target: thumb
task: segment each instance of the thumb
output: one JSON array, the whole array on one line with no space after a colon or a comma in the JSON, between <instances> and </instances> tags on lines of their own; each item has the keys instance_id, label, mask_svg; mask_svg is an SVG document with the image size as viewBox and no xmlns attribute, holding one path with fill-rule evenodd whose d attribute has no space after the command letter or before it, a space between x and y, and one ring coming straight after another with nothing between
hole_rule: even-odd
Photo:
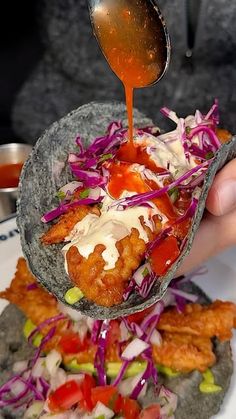
<instances>
[{"instance_id":1,"label":"thumb","mask_svg":"<svg viewBox=\"0 0 236 419\"><path fill-rule=\"evenodd\" d=\"M209 192L206 204L208 211L212 214L216 216L226 215L232 211L236 208L236 158L229 163L217 174L212 186Z\"/></svg>"}]
</instances>

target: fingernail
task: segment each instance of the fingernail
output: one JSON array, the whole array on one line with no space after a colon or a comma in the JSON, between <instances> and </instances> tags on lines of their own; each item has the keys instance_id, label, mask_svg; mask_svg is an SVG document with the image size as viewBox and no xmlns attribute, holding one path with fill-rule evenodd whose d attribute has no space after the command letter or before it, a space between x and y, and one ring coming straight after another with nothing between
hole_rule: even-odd
<instances>
[{"instance_id":1,"label":"fingernail","mask_svg":"<svg viewBox=\"0 0 236 419\"><path fill-rule=\"evenodd\" d=\"M218 190L218 194L220 211L222 215L226 214L233 210L236 206L236 180L224 180L226 181L222 182Z\"/></svg>"}]
</instances>

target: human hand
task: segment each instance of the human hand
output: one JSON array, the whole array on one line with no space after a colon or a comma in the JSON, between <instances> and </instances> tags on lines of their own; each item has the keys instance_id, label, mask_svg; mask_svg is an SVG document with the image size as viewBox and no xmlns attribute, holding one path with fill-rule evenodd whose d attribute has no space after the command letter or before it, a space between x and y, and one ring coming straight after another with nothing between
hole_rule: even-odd
<instances>
[{"instance_id":1,"label":"human hand","mask_svg":"<svg viewBox=\"0 0 236 419\"><path fill-rule=\"evenodd\" d=\"M234 159L225 166L216 176L207 198L205 214L202 220L198 231L195 237L191 251L184 261L177 273L179 275L185 274L211 257L230 246L236 245L236 159Z\"/></svg>"}]
</instances>

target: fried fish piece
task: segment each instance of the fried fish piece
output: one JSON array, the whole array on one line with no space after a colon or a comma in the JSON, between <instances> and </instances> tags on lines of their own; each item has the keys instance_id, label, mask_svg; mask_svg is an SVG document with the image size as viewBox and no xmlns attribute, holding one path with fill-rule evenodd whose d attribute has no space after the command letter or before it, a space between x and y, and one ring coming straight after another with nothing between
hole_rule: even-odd
<instances>
[{"instance_id":1,"label":"fried fish piece","mask_svg":"<svg viewBox=\"0 0 236 419\"><path fill-rule=\"evenodd\" d=\"M160 346L152 346L153 359L156 365L163 365L181 373L187 373L196 370L202 372L216 363L216 358L213 350L213 346L210 338L201 338L201 337L184 334L174 334L166 332L163 332L162 337L162 342ZM75 359L79 363L94 363L94 361L96 350L96 345L91 345L88 350L79 352L75 354L63 354L63 360L66 365ZM106 362L121 362L119 354L118 345L108 345L106 349ZM141 357L139 361L143 361Z\"/></svg>"},{"instance_id":2,"label":"fried fish piece","mask_svg":"<svg viewBox=\"0 0 236 419\"><path fill-rule=\"evenodd\" d=\"M57 304L56 298L50 294L39 285L27 266L26 260L23 258L19 258L14 278L11 282L10 287L0 293L0 298L6 299L11 303L15 304L25 315L28 318L37 326L41 323L50 318L60 314ZM46 349L49 350L57 345L60 339L60 335L64 329L65 325L68 321L61 320L56 323L55 322L56 330L55 336L47 343ZM50 325L43 328L40 332L45 335L53 325ZM33 290L26 288L32 284L38 285Z\"/></svg>"},{"instance_id":3,"label":"fried fish piece","mask_svg":"<svg viewBox=\"0 0 236 419\"><path fill-rule=\"evenodd\" d=\"M219 300L215 300L211 305L189 304L186 305L183 313L179 313L175 307L167 310L163 313L157 326L159 330L167 331L168 332L182 334L180 333L204 337L216 337L221 341L228 341L232 336L232 330L236 325L236 304L229 302L223 302Z\"/></svg>"},{"instance_id":4,"label":"fried fish piece","mask_svg":"<svg viewBox=\"0 0 236 419\"><path fill-rule=\"evenodd\" d=\"M58 221L53 225L49 229L41 238L42 244L47 245L54 244L63 242L70 233L75 225L85 217L88 213L94 214L100 216L100 210L95 206L92 207L90 206L81 205L71 209L67 212L61 216L60 216Z\"/></svg>"},{"instance_id":5,"label":"fried fish piece","mask_svg":"<svg viewBox=\"0 0 236 419\"><path fill-rule=\"evenodd\" d=\"M133 272L137 269L142 261L147 245L139 236L139 232L136 228L132 228L131 233L122 239L116 242L116 246L119 253L119 257L113 269L105 270L105 263L102 254L106 247L102 244L96 245L93 252L86 258L81 256L76 246L71 246L66 254L67 263L69 276L74 283L78 286L87 298L102 306L109 307L122 302L124 289ZM147 235L149 241L153 240L161 228L161 223L158 216L154 216L152 219L155 227L153 232L144 222L143 217L140 217L140 221Z\"/></svg>"},{"instance_id":6,"label":"fried fish piece","mask_svg":"<svg viewBox=\"0 0 236 419\"><path fill-rule=\"evenodd\" d=\"M175 371L186 373L196 370L203 372L208 368L215 364L216 360L211 339L187 334L163 332L162 335L162 342L160 346L153 345L153 358L156 364L164 365L171 368Z\"/></svg>"},{"instance_id":7,"label":"fried fish piece","mask_svg":"<svg viewBox=\"0 0 236 419\"><path fill-rule=\"evenodd\" d=\"M86 258L81 256L78 250L75 246L70 247L66 254L69 275L72 281L80 288L87 298L100 305L108 307L122 302L124 289L127 282L134 270L138 268L142 260L146 247L144 240L140 239L138 230L133 227L131 234L118 241L116 245L119 253L119 257L113 269L104 270L105 264L102 254L106 247L101 244L97 245L92 253Z\"/></svg>"},{"instance_id":8,"label":"fried fish piece","mask_svg":"<svg viewBox=\"0 0 236 419\"><path fill-rule=\"evenodd\" d=\"M57 307L57 300L50 294L40 286L38 285L36 280L29 270L27 266L26 260L23 258L19 258L17 265L16 272L14 277L11 283L9 288L2 292L0 292L0 298L3 298L14 304L22 310L26 317L31 319L33 323L37 325L49 318L58 315L59 311ZM28 290L27 287L32 284L37 285L37 288L33 288L32 290Z\"/></svg>"},{"instance_id":9,"label":"fried fish piece","mask_svg":"<svg viewBox=\"0 0 236 419\"><path fill-rule=\"evenodd\" d=\"M161 329L162 341L160 346L153 346L153 356L155 363L167 366L179 372L189 372L195 370L204 371L216 362L211 337L216 336L222 340L228 340L231 336L231 330L235 325L236 304L225 302L217 301L207 306L202 306L199 304L187 304L184 311L181 315L173 308L165 310L162 314L157 329ZM28 285L36 284L36 279L30 272L24 259L20 258L17 264L17 270L9 288L2 292L0 292L0 296L17 305L34 324L38 325L43 321L60 313L58 308L56 299L45 290L38 284L37 288L30 290L27 289ZM97 345L91 344L88 349L79 352L75 354L62 354L64 363L67 363L74 359L79 363L94 362ZM66 321L62 320L56 324L56 331L54 336L48 343L45 348L46 351L54 348L61 351L59 344L62 335L70 330L70 324ZM112 339L106 349L106 362L120 362L118 346ZM51 325L43 329L41 332L44 336L52 326ZM119 340L119 327L116 328L115 338Z\"/></svg>"}]
</instances>

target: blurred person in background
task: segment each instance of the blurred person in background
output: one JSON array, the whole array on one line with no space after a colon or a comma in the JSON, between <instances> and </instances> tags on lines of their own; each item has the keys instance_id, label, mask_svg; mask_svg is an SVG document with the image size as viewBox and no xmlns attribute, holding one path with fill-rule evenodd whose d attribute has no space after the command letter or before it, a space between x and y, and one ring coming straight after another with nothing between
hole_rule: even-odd
<instances>
[{"instance_id":1,"label":"blurred person in background","mask_svg":"<svg viewBox=\"0 0 236 419\"><path fill-rule=\"evenodd\" d=\"M19 89L20 80L14 86L17 90L11 110L13 128L17 136L33 144L46 127L76 107L91 101L124 101L124 95L121 83L111 71L102 54L93 35L86 0L39 0L32 6L30 1L25 2L26 9L32 12L31 30L35 37L28 39L29 43L34 39L26 54L22 54L13 65L16 78L25 70L24 81ZM172 108L180 116L184 116L199 109L204 113L210 108L216 96L219 100L221 125L234 132L236 131L236 24L236 3L229 0L159 0L158 3L167 23L172 43L172 54L170 67L165 76L155 87L135 90L135 106L152 118L157 125L165 128L168 122L159 115L159 107L166 106ZM201 225L201 229L195 241L195 248L184 269L190 269L197 263L228 246L236 243L236 161L231 161L217 176L208 198L207 207L209 211ZM29 72L31 65L31 58L34 65L33 71ZM11 14L17 14L13 6ZM36 29L36 18L38 23L38 33ZM17 7L24 7L21 2ZM6 87L12 89L10 85Z\"/></svg>"},{"instance_id":2,"label":"blurred person in background","mask_svg":"<svg viewBox=\"0 0 236 419\"><path fill-rule=\"evenodd\" d=\"M236 108L236 24L236 3L227 0L159 0L158 3L168 26L172 43L172 54L170 67L164 78L155 87L137 90L135 94L135 106L152 118L158 125L163 126L167 123L159 114L160 106L167 106L175 110L180 115L186 115L198 108L203 111L210 107L215 97L219 98L222 125L236 131L234 112ZM15 131L20 136L33 143L45 128L54 121L78 106L91 101L119 101L124 100L123 88L120 82L109 68L94 38L89 18L87 0L39 0L36 7L40 38L45 48L44 54L36 67L18 92L12 112ZM186 51L189 56L192 49L192 58L186 58Z\"/></svg>"}]
</instances>

